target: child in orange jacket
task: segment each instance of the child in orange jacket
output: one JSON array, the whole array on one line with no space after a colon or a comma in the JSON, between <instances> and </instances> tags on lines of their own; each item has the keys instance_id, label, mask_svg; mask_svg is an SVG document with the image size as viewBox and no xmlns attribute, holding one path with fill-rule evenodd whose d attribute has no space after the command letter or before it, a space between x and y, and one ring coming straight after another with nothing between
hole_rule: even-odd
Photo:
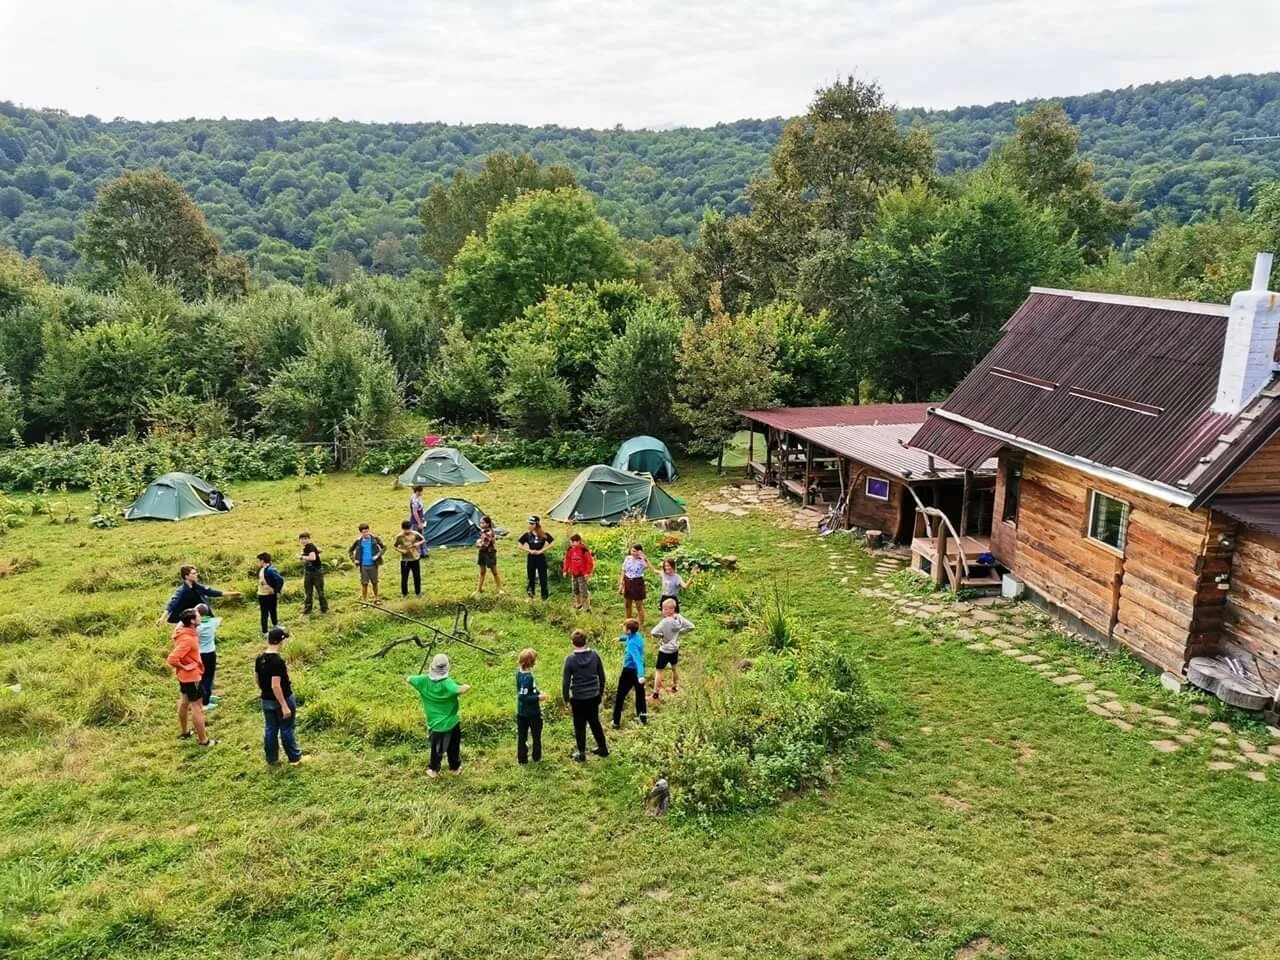
<instances>
[{"instance_id":1,"label":"child in orange jacket","mask_svg":"<svg viewBox=\"0 0 1280 960\"><path fill-rule=\"evenodd\" d=\"M588 580L594 569L594 557L583 541L580 535L575 533L571 536L563 561L562 572L571 577L575 610L591 611L588 584Z\"/></svg>"},{"instance_id":2,"label":"child in orange jacket","mask_svg":"<svg viewBox=\"0 0 1280 960\"><path fill-rule=\"evenodd\" d=\"M175 668L180 694L178 709L178 718L181 738L189 738L191 734L188 724L189 713L194 724L197 741L201 747L210 747L217 742L207 736L202 699L201 681L204 669L199 650L199 643L197 630L198 616L194 608L181 611L178 624L172 634L173 647L166 661Z\"/></svg>"}]
</instances>

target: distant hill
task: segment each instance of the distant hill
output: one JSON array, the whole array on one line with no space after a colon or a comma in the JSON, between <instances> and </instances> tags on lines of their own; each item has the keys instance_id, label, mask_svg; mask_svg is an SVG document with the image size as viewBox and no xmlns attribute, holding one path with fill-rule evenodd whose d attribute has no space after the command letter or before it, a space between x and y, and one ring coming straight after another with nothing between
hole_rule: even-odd
<instances>
[{"instance_id":1,"label":"distant hill","mask_svg":"<svg viewBox=\"0 0 1280 960\"><path fill-rule=\"evenodd\" d=\"M229 249L246 253L259 276L301 280L311 268L321 280L351 259L369 269L400 274L424 263L417 244L417 205L432 185L448 178L455 169L496 150L527 151L543 162L565 162L597 197L600 210L629 237L693 236L704 206L732 213L745 210L741 192L751 176L763 170L785 120L746 120L707 128L654 131L595 130L507 125L381 124L260 120L193 120L153 123L71 116L59 111L35 111L0 101L0 242L38 258L53 277L64 276L77 262L71 240L98 187L127 167L160 166L185 183ZM1163 218L1183 222L1233 203L1247 203L1253 183L1280 174L1280 141L1234 144L1232 138L1280 133L1280 73L1167 82L1066 98L1061 101L1082 132L1083 144L1111 196L1134 198L1143 206L1139 235ZM1033 102L1006 103L942 111L902 110L903 124L924 123L933 133L942 173L978 165Z\"/></svg>"}]
</instances>

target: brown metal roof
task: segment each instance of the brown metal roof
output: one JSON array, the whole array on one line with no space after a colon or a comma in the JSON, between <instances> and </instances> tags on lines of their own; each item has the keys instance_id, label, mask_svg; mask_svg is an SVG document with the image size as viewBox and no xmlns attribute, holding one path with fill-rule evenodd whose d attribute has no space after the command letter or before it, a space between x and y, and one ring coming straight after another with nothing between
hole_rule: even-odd
<instances>
[{"instance_id":1,"label":"brown metal roof","mask_svg":"<svg viewBox=\"0 0 1280 960\"><path fill-rule=\"evenodd\" d=\"M1226 495L1214 497L1208 501L1208 506L1249 525L1280 536L1280 494L1253 494L1251 495Z\"/></svg>"},{"instance_id":2,"label":"brown metal roof","mask_svg":"<svg viewBox=\"0 0 1280 960\"><path fill-rule=\"evenodd\" d=\"M963 425L934 416L928 419L922 427L909 441L912 447L931 452L944 459L962 467L975 468L995 455L1004 445L1002 441L979 433Z\"/></svg>"},{"instance_id":3,"label":"brown metal roof","mask_svg":"<svg viewBox=\"0 0 1280 960\"><path fill-rule=\"evenodd\" d=\"M919 448L903 446L919 428L919 423L909 424L810 427L794 430L795 435L839 456L854 460L906 480L923 481L964 476L964 468ZM988 462L978 472L994 474L996 463Z\"/></svg>"},{"instance_id":4,"label":"brown metal roof","mask_svg":"<svg viewBox=\"0 0 1280 960\"><path fill-rule=\"evenodd\" d=\"M1257 435L1251 425L1224 444L1221 439L1238 417L1212 412L1226 332L1226 306L1035 289L1005 326L1003 338L960 384L939 410L986 428L1065 455L1196 494L1209 490L1242 463ZM935 413L911 443L960 462L978 455L985 446L939 424ZM1208 461L1222 460L1221 469L1207 471ZM1251 424L1267 420L1256 412Z\"/></svg>"},{"instance_id":5,"label":"brown metal roof","mask_svg":"<svg viewBox=\"0 0 1280 960\"><path fill-rule=\"evenodd\" d=\"M905 404L881 404L803 407L785 407L738 411L743 417L776 429L792 432L801 428L827 426L843 426L889 424L919 424L923 422L931 405L926 403L909 403Z\"/></svg>"}]
</instances>

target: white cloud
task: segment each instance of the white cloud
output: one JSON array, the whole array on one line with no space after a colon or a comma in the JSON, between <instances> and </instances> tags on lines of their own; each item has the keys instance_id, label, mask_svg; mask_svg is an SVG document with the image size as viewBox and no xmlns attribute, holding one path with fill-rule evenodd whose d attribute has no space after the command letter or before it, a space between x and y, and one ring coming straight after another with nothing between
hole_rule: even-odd
<instances>
[{"instance_id":1,"label":"white cloud","mask_svg":"<svg viewBox=\"0 0 1280 960\"><path fill-rule=\"evenodd\" d=\"M790 0L786 3L654 0L539 0L411 5L387 0L206 0L195 2L0 0L0 98L101 116L166 119L194 116L285 117L413 121L551 123L585 126L694 124L799 113L817 86L847 73L879 81L897 104L942 107L1075 93L1179 77L1275 69L1274 47L1258 39L1280 35L1280 5L1269 0L1052 0Z\"/></svg>"}]
</instances>

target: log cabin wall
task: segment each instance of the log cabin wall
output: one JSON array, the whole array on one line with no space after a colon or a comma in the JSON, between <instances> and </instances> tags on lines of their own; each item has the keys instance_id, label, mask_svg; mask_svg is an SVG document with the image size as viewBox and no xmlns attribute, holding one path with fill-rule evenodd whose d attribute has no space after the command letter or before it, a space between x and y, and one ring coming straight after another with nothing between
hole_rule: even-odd
<instances>
[{"instance_id":1,"label":"log cabin wall","mask_svg":"<svg viewBox=\"0 0 1280 960\"><path fill-rule=\"evenodd\" d=\"M1010 495L1009 479L1013 472L1022 468L1022 456L1014 457L1001 455L997 473L994 500L994 513L991 526L991 536L992 552L1007 568L1013 569L1016 561L1017 551L1017 519L1009 520L1003 519L1006 513L1006 498Z\"/></svg>"},{"instance_id":2,"label":"log cabin wall","mask_svg":"<svg viewBox=\"0 0 1280 960\"><path fill-rule=\"evenodd\" d=\"M1224 601L1212 576L1225 565L1220 549L1210 551L1209 544L1218 542L1220 531L1207 511L1192 512L1095 479L1078 471L1035 456L1027 456L1023 468L1014 572L1047 601L1065 610L1101 636L1121 642L1143 660L1160 669L1181 675L1188 652L1215 642ZM1086 537L1090 490L1097 490L1129 504L1123 553Z\"/></svg>"},{"instance_id":3,"label":"log cabin wall","mask_svg":"<svg viewBox=\"0 0 1280 960\"><path fill-rule=\"evenodd\" d=\"M1230 567L1230 586L1225 597L1223 612L1223 652L1250 660L1249 654L1254 654L1272 661L1280 661L1280 537L1247 527L1241 527ZM1270 682L1277 682L1277 669L1264 664L1263 676Z\"/></svg>"},{"instance_id":4,"label":"log cabin wall","mask_svg":"<svg viewBox=\"0 0 1280 960\"><path fill-rule=\"evenodd\" d=\"M848 460L846 464L849 495L847 513L848 521L853 527L881 530L889 540L897 540L900 536L904 499L910 497L903 484L894 479L892 475L856 461ZM867 477L888 481L888 500L883 500L867 495Z\"/></svg>"}]
</instances>

